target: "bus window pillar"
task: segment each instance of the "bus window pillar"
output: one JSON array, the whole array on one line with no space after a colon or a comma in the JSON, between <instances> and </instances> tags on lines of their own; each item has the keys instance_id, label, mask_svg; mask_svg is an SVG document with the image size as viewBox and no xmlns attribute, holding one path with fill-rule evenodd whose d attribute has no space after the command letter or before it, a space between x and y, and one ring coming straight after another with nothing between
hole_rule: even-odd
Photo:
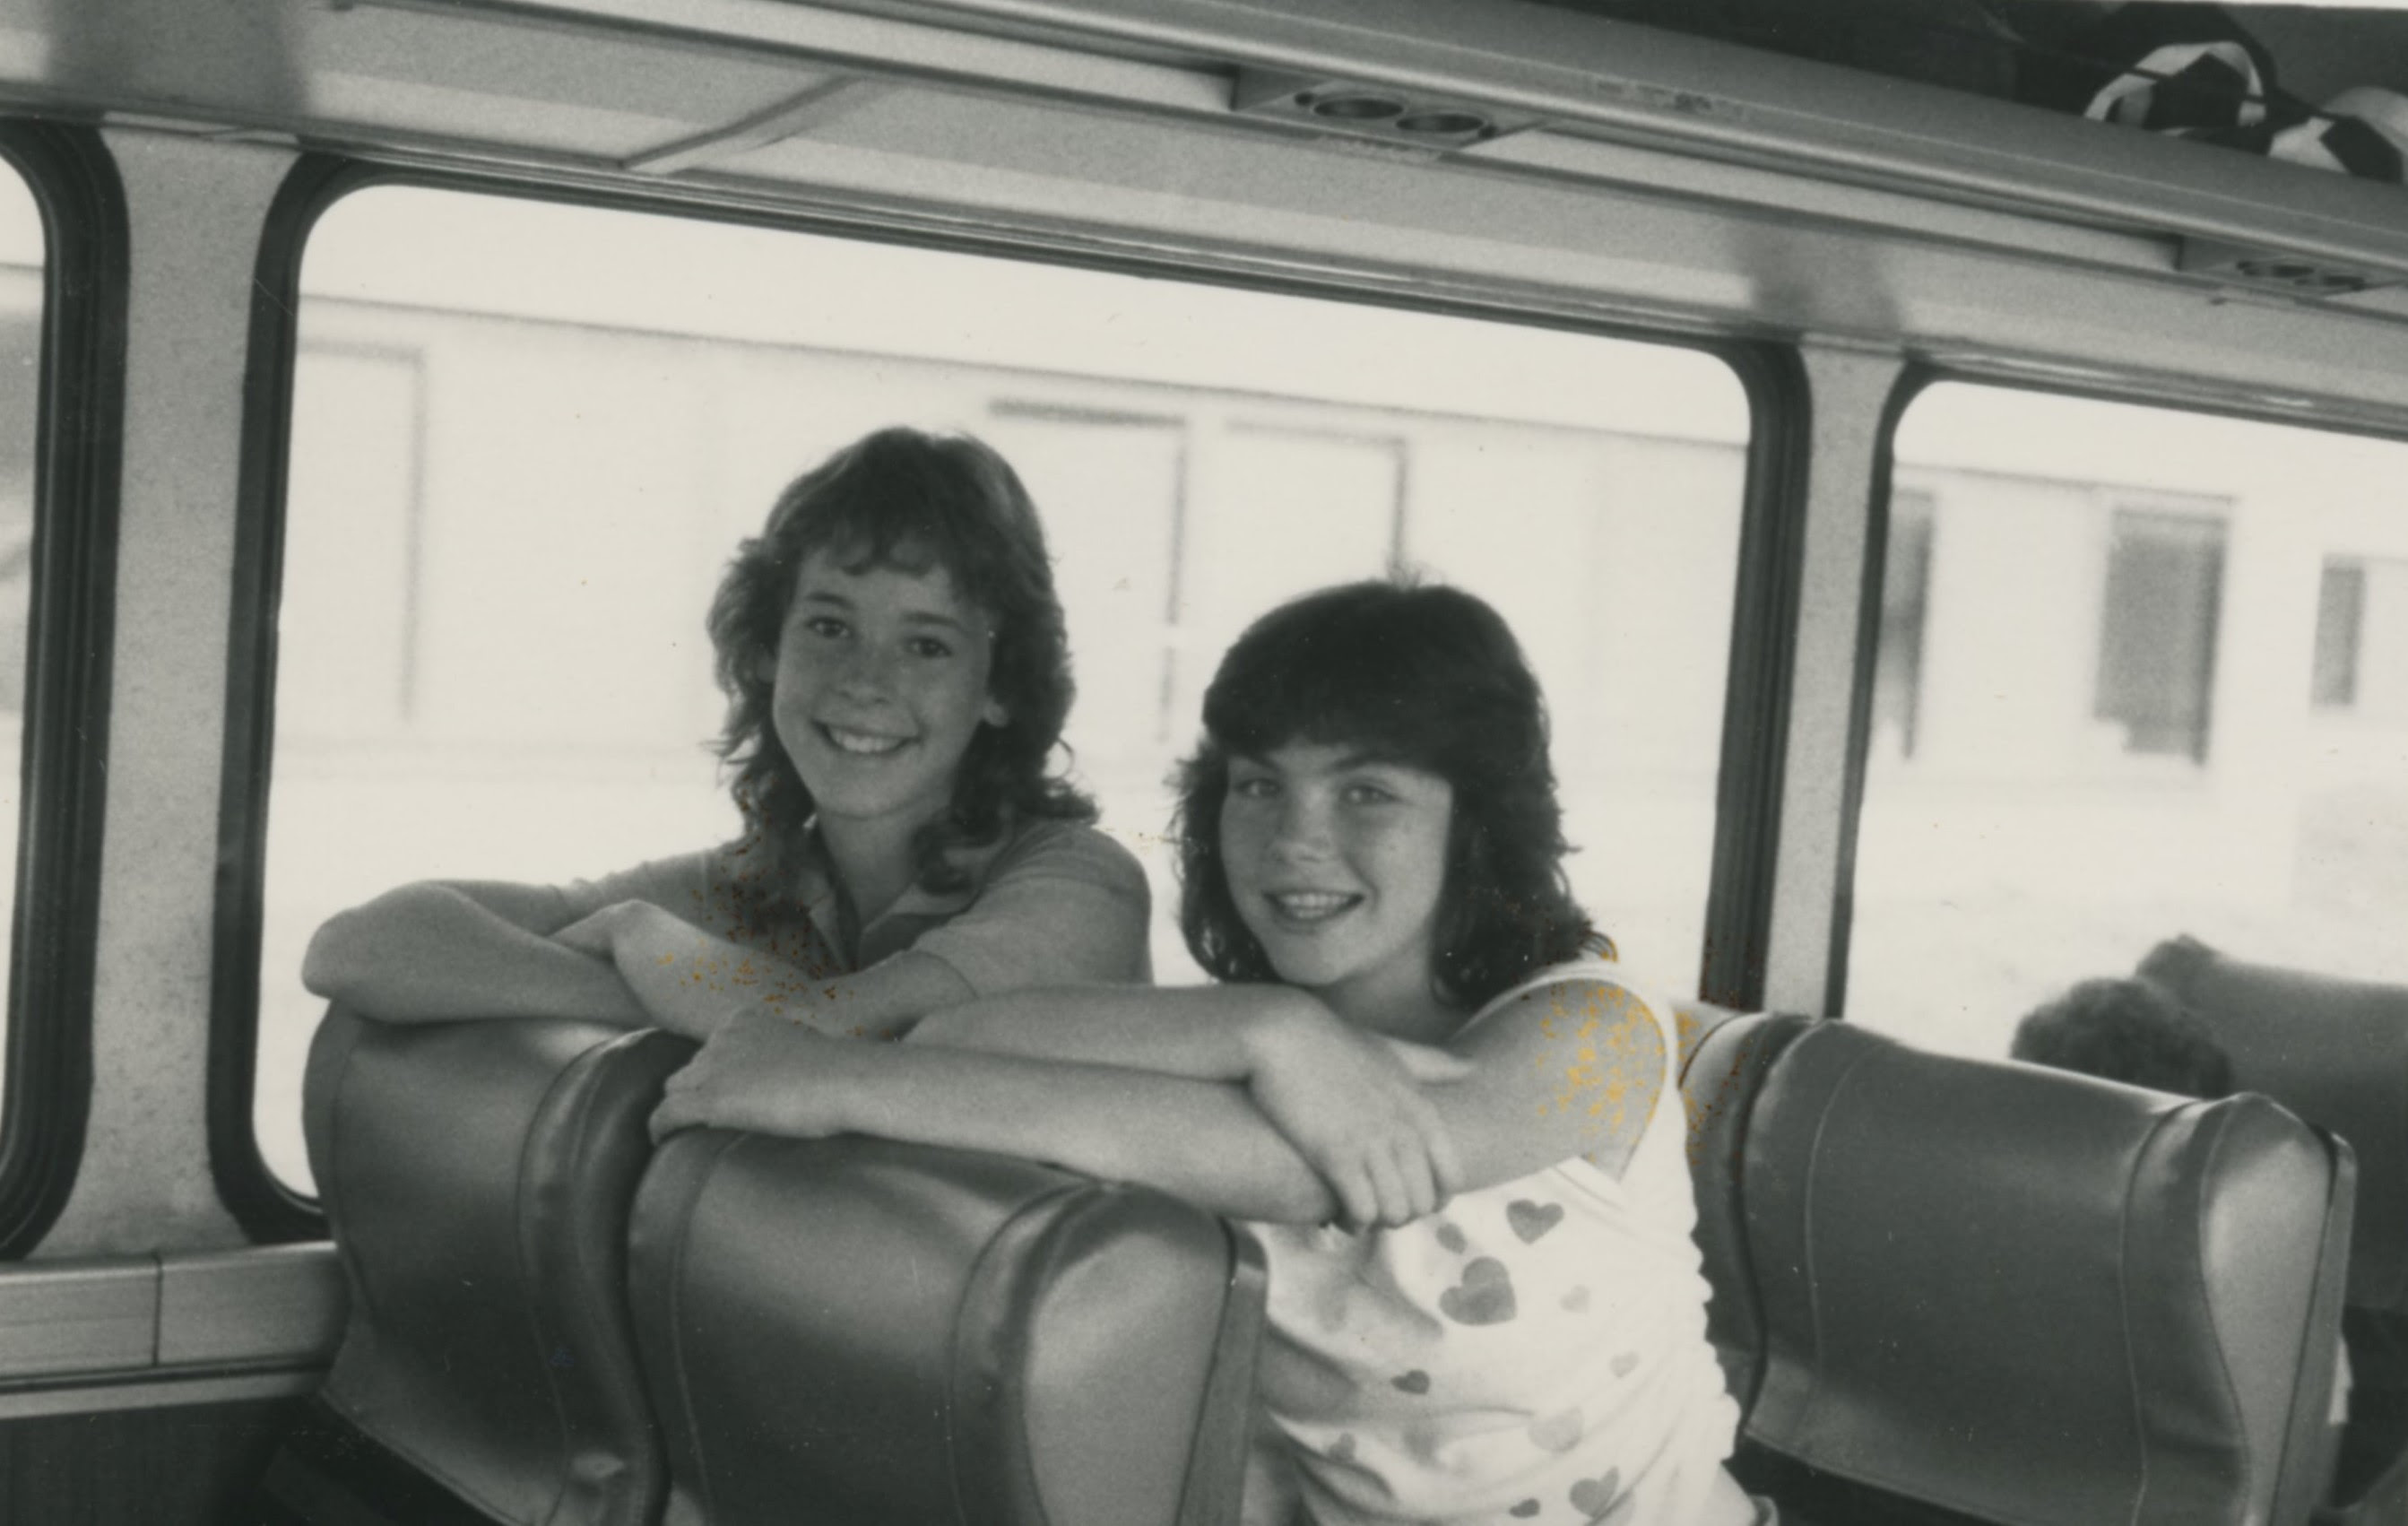
<instances>
[{"instance_id":1,"label":"bus window pillar","mask_svg":"<svg viewBox=\"0 0 2408 1526\"><path fill-rule=\"evenodd\" d=\"M213 929L237 485L252 281L265 216L294 159L278 149L114 128L106 135L123 180L130 231L130 282L109 769L93 1010L95 1088L82 1162L71 1200L39 1251L44 1256L147 1253L166 1234L182 1249L242 1244L242 1231L216 1205L206 1119Z\"/></svg>"},{"instance_id":2,"label":"bus window pillar","mask_svg":"<svg viewBox=\"0 0 2408 1526\"><path fill-rule=\"evenodd\" d=\"M1879 589L1868 586L1875 495L1884 488L1885 440L1904 362L1899 355L1809 341L1801 347L1811 413L1799 586L1763 1006L1771 1010L1836 1015L1843 1006L1847 913L1856 810L1862 789L1864 709L1870 698L1872 632L1865 612L1879 610Z\"/></svg>"}]
</instances>

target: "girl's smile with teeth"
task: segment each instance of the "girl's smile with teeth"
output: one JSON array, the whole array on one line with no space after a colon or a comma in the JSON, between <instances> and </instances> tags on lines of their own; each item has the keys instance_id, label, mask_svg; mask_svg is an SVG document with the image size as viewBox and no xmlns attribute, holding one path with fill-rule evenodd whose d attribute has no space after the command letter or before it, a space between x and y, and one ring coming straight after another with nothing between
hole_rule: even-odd
<instances>
[{"instance_id":1,"label":"girl's smile with teeth","mask_svg":"<svg viewBox=\"0 0 2408 1526\"><path fill-rule=\"evenodd\" d=\"M1360 903L1364 898L1360 895L1328 891L1271 891L1265 895L1275 913L1290 921L1306 923L1324 921Z\"/></svg>"},{"instance_id":2,"label":"girl's smile with teeth","mask_svg":"<svg viewBox=\"0 0 2408 1526\"><path fill-rule=\"evenodd\" d=\"M804 558L774 657L767 665L776 735L809 794L822 831L867 828L906 835L947 810L963 757L982 727L1007 725L1009 714L990 691L993 638L987 612L963 597L946 567L853 566L823 547Z\"/></svg>"},{"instance_id":3,"label":"girl's smile with teeth","mask_svg":"<svg viewBox=\"0 0 2408 1526\"><path fill-rule=\"evenodd\" d=\"M1260 755L1232 757L1218 827L1223 868L1238 914L1280 979L1319 994L1334 1006L1373 1014L1413 1011L1426 998L1433 926L1445 878L1454 791L1442 777L1360 746L1293 741Z\"/></svg>"},{"instance_id":4,"label":"girl's smile with teeth","mask_svg":"<svg viewBox=\"0 0 2408 1526\"><path fill-rule=\"evenodd\" d=\"M845 753L857 756L882 756L896 751L907 744L911 739L908 737L884 735L850 729L821 722L819 727L835 746Z\"/></svg>"}]
</instances>

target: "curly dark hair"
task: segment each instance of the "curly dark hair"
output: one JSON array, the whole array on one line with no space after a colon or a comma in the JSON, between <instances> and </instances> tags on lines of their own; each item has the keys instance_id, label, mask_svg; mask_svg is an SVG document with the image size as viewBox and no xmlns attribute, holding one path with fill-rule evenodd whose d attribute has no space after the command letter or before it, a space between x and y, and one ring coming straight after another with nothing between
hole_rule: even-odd
<instances>
[{"instance_id":1,"label":"curly dark hair","mask_svg":"<svg viewBox=\"0 0 2408 1526\"><path fill-rule=\"evenodd\" d=\"M1272 982L1279 978L1233 903L1221 856L1221 822L1232 757L1260 757L1290 742L1350 745L1444 778L1454 789L1445 879L1433 927L1432 990L1449 1004L1475 1008L1540 969L1587 950L1612 951L1573 899L1561 866L1567 845L1548 752L1548 725L1539 686L1505 622L1483 600L1453 588L1389 579L1340 585L1297 598L1257 620L1226 655L1204 699L1204 741L1180 770L1175 833L1182 885L1181 925L1190 950L1207 972L1224 982Z\"/></svg>"},{"instance_id":2,"label":"curly dark hair","mask_svg":"<svg viewBox=\"0 0 2408 1526\"><path fill-rule=\"evenodd\" d=\"M943 567L963 597L996 624L988 689L1009 713L1005 726L981 726L957 769L949 812L922 828L914 842L915 879L932 892L958 890L968 880L946 856L954 845L990 842L1015 817L1095 820L1094 803L1049 767L1074 695L1064 620L1039 520L1024 485L999 453L975 438L890 426L841 449L781 492L759 536L743 540L720 583L708 618L719 684L729 701L718 751L733 767L732 788L752 842L766 849L770 884L786 884L814 811L812 797L774 730L774 663L801 567L812 554L827 550L853 572L882 567L912 573Z\"/></svg>"},{"instance_id":3,"label":"curly dark hair","mask_svg":"<svg viewBox=\"0 0 2408 1526\"><path fill-rule=\"evenodd\" d=\"M2165 989L2139 979L2102 978L2084 981L2025 1016L2017 1025L2009 1053L2013 1058L2185 1096L2212 1100L2229 1095L2233 1084L2230 1059L2205 1024Z\"/></svg>"}]
</instances>

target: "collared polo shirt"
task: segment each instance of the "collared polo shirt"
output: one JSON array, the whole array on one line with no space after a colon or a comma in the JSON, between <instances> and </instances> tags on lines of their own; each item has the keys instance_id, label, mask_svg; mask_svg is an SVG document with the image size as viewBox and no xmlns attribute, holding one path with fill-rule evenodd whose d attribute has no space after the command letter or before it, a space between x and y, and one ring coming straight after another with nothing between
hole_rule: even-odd
<instances>
[{"instance_id":1,"label":"collared polo shirt","mask_svg":"<svg viewBox=\"0 0 2408 1526\"><path fill-rule=\"evenodd\" d=\"M913 883L895 903L860 929L857 948L846 950L835 881L816 841L801 865L792 895L773 900L759 890L742 842L650 862L619 872L558 887L576 918L630 899L653 904L724 939L766 950L820 975L858 972L908 949L942 959L978 996L1046 986L1151 981L1148 933L1151 900L1143 871L1130 853L1096 828L1067 821L1035 820L1017 824L991 843L955 849L951 859L968 875L964 889L939 894Z\"/></svg>"}]
</instances>

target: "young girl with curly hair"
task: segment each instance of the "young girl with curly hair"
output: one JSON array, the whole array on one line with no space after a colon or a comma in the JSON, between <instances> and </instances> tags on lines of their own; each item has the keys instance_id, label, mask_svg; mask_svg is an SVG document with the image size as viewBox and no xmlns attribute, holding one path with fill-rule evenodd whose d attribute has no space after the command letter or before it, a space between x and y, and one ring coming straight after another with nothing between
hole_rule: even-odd
<instances>
[{"instance_id":1,"label":"young girl with curly hair","mask_svg":"<svg viewBox=\"0 0 2408 1526\"><path fill-rule=\"evenodd\" d=\"M1744 1526L1759 1513L1723 1469L1738 1417L1708 1343L1670 1007L1624 977L1570 893L1541 694L1510 633L1492 609L1460 591L1372 583L1309 595L1259 620L1229 652L1205 699L1205 740L1182 776L1183 925L1191 949L1220 984L1200 988L1039 990L933 1014L901 1045L729 1048L671 1085L654 1132L702 1123L805 1137L848 1131L1020 1155L1165 1189L1252 1225L1269 1260L1268 1330L1259 1390L1268 1425L1248 1486L1248 1524L1581 1522Z\"/></svg>"},{"instance_id":2,"label":"young girl with curly hair","mask_svg":"<svg viewBox=\"0 0 2408 1526\"><path fill-rule=\"evenodd\" d=\"M1094 828L1095 806L1050 769L1072 695L1063 619L1036 510L1008 463L978 440L890 427L850 445L783 490L760 535L740 546L709 612L718 679L730 702L723 740L746 831L737 842L565 885L434 881L406 885L328 921L312 939L303 974L309 988L369 1016L398 1021L523 1016L603 1019L708 1037L738 1018L829 1034L888 1036L931 1009L1042 982L1145 980L1149 892L1134 857Z\"/></svg>"}]
</instances>

